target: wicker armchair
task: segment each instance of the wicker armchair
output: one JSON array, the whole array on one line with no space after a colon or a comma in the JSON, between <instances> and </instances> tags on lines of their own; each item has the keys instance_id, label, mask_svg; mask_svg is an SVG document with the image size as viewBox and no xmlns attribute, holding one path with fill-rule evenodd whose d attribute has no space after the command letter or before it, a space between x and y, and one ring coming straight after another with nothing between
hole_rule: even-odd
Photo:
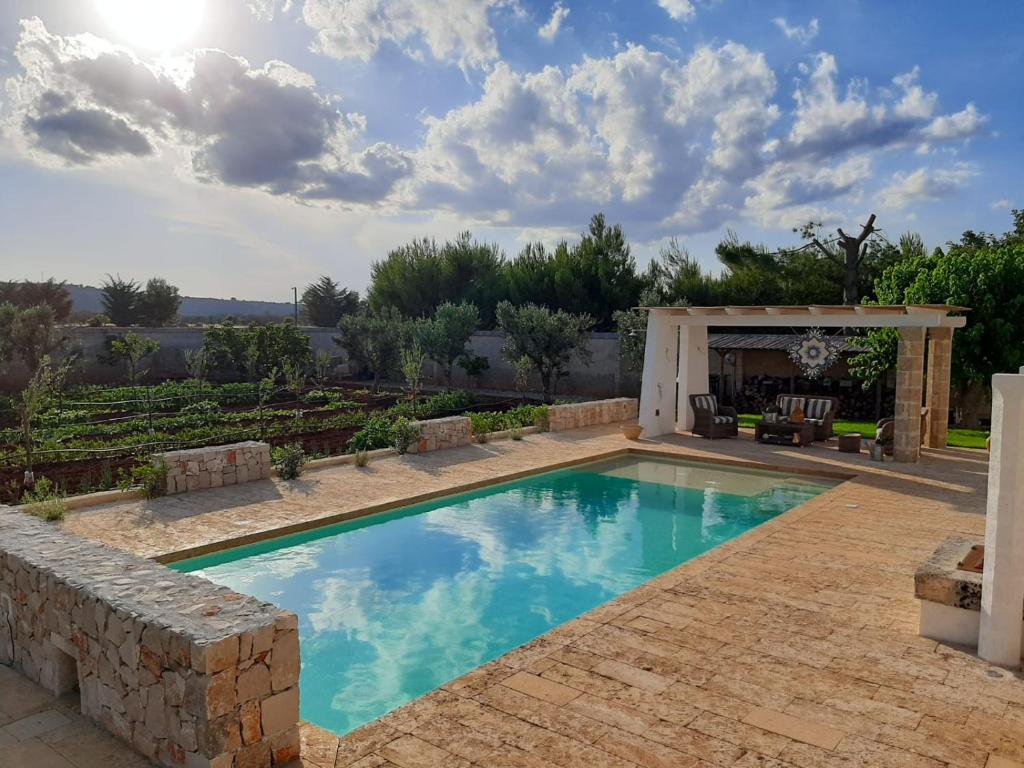
<instances>
[{"instance_id":1,"label":"wicker armchair","mask_svg":"<svg viewBox=\"0 0 1024 768\"><path fill-rule=\"evenodd\" d=\"M738 414L734 408L719 405L715 396L710 394L689 395L690 404L694 412L695 419L692 431L697 434L710 439L732 437L738 436Z\"/></svg>"},{"instance_id":2,"label":"wicker armchair","mask_svg":"<svg viewBox=\"0 0 1024 768\"><path fill-rule=\"evenodd\" d=\"M882 445L884 454L889 456L893 455L894 449L895 419L890 417L877 421L875 443Z\"/></svg>"},{"instance_id":3,"label":"wicker armchair","mask_svg":"<svg viewBox=\"0 0 1024 768\"><path fill-rule=\"evenodd\" d=\"M804 411L806 421L815 425L815 440L823 441L828 439L834 435L833 424L839 409L840 402L837 398L826 396L801 396L789 394L782 394L777 397L776 402L783 416L788 418L797 405Z\"/></svg>"}]
</instances>

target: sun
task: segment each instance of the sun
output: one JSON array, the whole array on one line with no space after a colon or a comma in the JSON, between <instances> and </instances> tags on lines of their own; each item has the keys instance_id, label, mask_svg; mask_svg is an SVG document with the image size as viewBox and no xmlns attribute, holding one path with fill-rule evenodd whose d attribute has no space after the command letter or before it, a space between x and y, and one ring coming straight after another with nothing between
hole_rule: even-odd
<instances>
[{"instance_id":1,"label":"sun","mask_svg":"<svg viewBox=\"0 0 1024 768\"><path fill-rule=\"evenodd\" d=\"M205 0L96 0L97 9L116 34L135 46L157 51L164 51L176 48L186 42L197 30L203 19Z\"/></svg>"}]
</instances>

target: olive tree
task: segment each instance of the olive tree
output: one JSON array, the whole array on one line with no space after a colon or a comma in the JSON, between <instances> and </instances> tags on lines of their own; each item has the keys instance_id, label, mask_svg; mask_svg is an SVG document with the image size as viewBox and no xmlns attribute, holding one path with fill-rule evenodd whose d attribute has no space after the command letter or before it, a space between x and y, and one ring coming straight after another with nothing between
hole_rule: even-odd
<instances>
[{"instance_id":1,"label":"olive tree","mask_svg":"<svg viewBox=\"0 0 1024 768\"><path fill-rule=\"evenodd\" d=\"M376 314L346 315L339 323L340 335L333 340L345 349L351 359L372 372L374 390L378 389L381 380L401 373L401 351L410 336L409 323L393 308L385 308Z\"/></svg>"},{"instance_id":2,"label":"olive tree","mask_svg":"<svg viewBox=\"0 0 1024 768\"><path fill-rule=\"evenodd\" d=\"M555 311L531 303L517 307L506 301L499 304L496 311L499 327L507 336L502 353L511 364L523 357L528 358L540 376L545 402L552 402L558 380L567 375L569 365L575 357L588 366L592 357L589 347L590 331L594 324L591 316L571 314L561 310Z\"/></svg>"},{"instance_id":3,"label":"olive tree","mask_svg":"<svg viewBox=\"0 0 1024 768\"><path fill-rule=\"evenodd\" d=\"M426 357L438 363L444 369L447 389L451 391L453 380L453 368L458 360L468 355L467 346L473 334L479 328L479 314L477 308L472 304L465 302L458 304L447 302L440 305L432 318L420 321L415 328L418 343Z\"/></svg>"}]
</instances>

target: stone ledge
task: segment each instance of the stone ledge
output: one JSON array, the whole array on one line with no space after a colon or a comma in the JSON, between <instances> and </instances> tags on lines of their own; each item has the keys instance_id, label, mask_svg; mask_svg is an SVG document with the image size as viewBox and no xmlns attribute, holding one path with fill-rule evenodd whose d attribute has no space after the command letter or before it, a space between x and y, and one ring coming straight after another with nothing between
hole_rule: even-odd
<instances>
[{"instance_id":1,"label":"stone ledge","mask_svg":"<svg viewBox=\"0 0 1024 768\"><path fill-rule=\"evenodd\" d=\"M956 566L979 541L958 537L949 539L937 549L929 559L917 569L914 579L916 598L967 610L980 611L982 590L982 574L959 570Z\"/></svg>"}]
</instances>

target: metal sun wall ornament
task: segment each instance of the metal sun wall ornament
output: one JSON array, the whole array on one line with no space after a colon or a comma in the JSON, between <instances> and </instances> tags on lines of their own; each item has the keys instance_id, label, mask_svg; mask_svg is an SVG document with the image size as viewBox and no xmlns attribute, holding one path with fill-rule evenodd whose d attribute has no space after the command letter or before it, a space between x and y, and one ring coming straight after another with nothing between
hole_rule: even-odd
<instances>
[{"instance_id":1,"label":"metal sun wall ornament","mask_svg":"<svg viewBox=\"0 0 1024 768\"><path fill-rule=\"evenodd\" d=\"M794 345L789 348L789 356L808 378L815 379L836 362L839 356L839 351L833 341L824 335L823 331L819 328L810 328Z\"/></svg>"}]
</instances>

